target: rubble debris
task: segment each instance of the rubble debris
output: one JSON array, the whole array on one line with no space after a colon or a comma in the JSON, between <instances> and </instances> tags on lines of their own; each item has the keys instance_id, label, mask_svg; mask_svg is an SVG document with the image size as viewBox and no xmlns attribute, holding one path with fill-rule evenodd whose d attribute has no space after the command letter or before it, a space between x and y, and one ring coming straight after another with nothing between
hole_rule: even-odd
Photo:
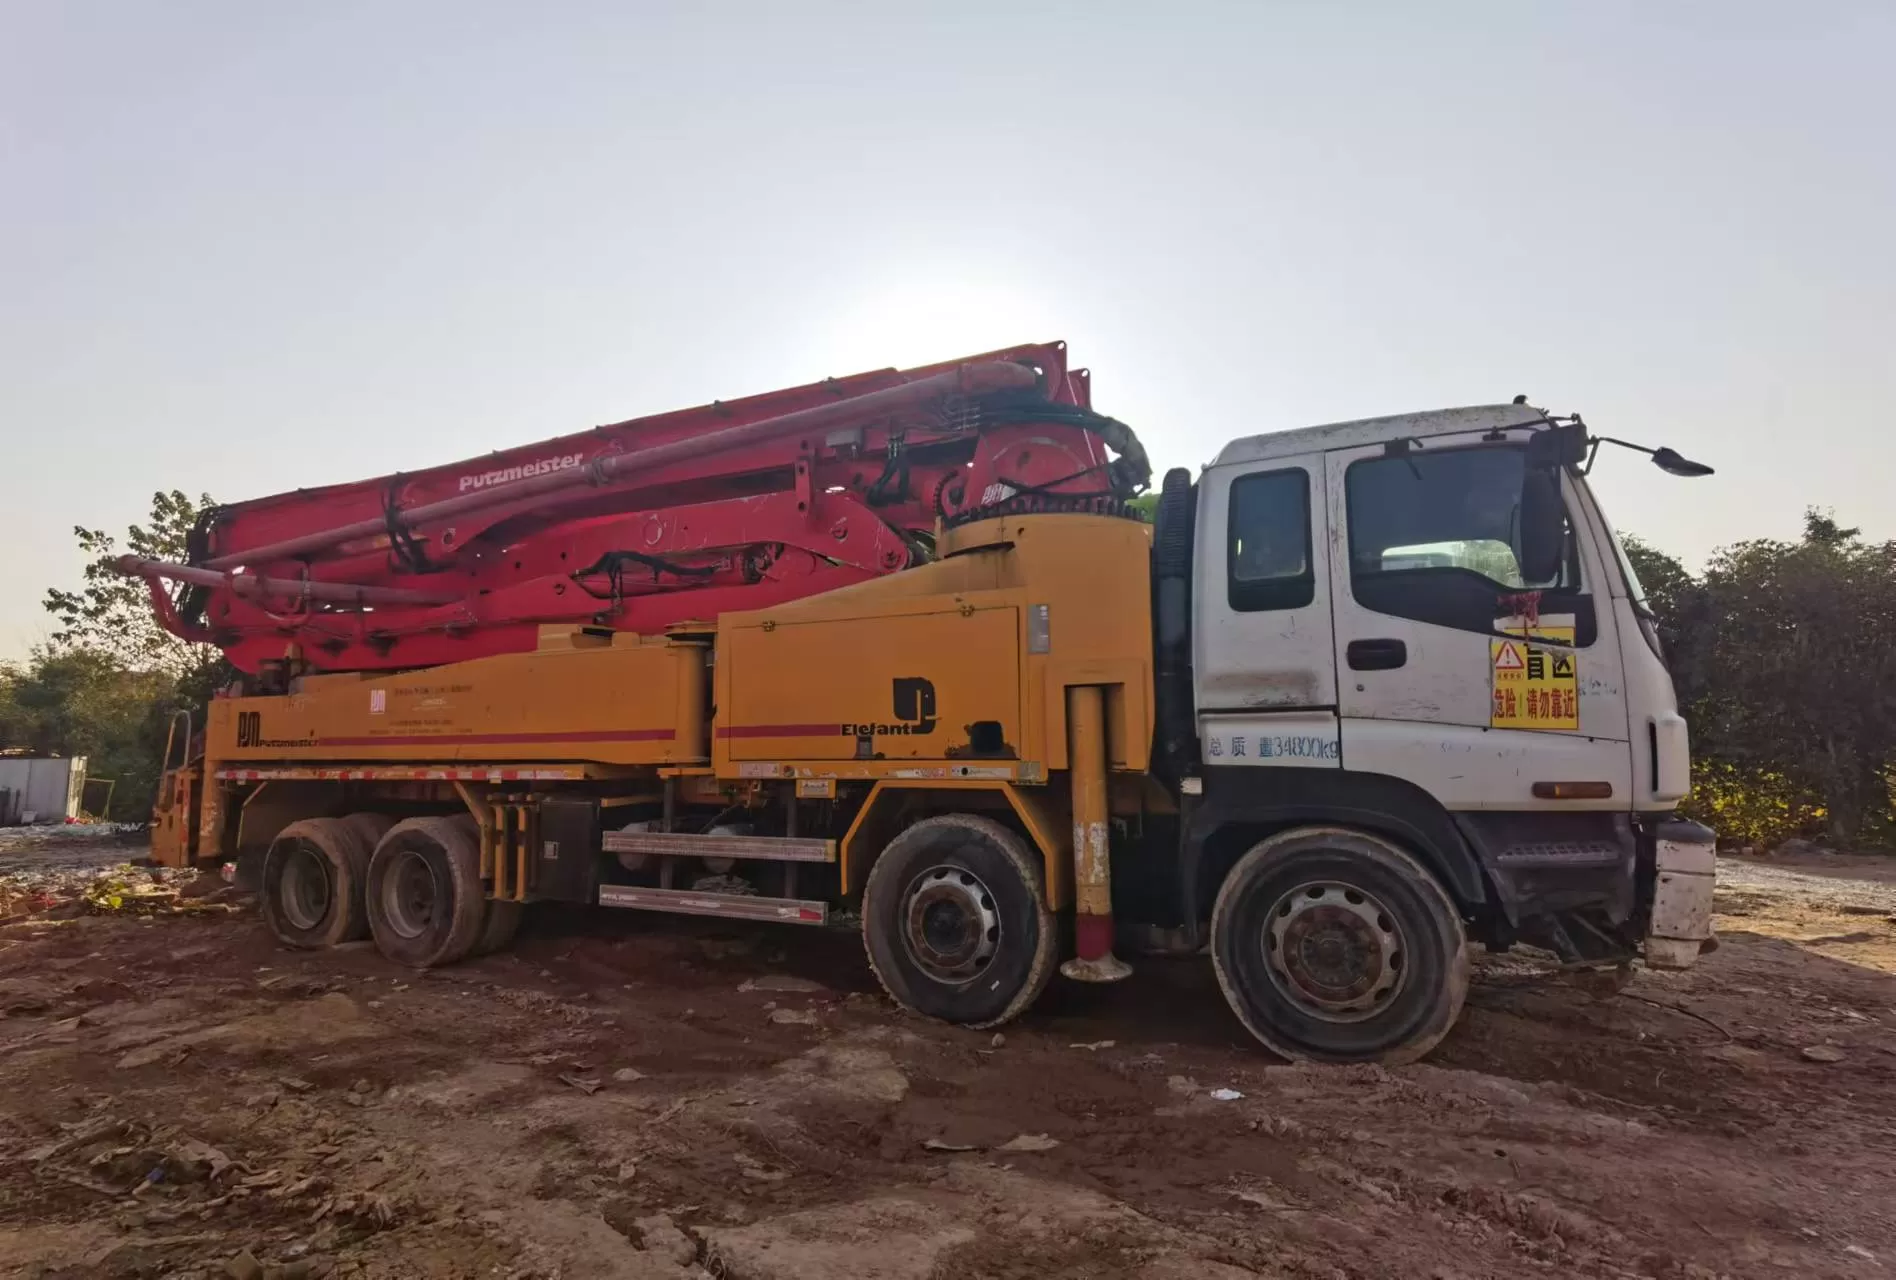
<instances>
[{"instance_id":1,"label":"rubble debris","mask_svg":"<svg viewBox=\"0 0 1896 1280\"><path fill-rule=\"evenodd\" d=\"M788 1179L790 1175L786 1172L772 1169L747 1154L740 1152L733 1156L733 1160L738 1166L743 1177L756 1181L767 1182L780 1182Z\"/></svg>"}]
</instances>

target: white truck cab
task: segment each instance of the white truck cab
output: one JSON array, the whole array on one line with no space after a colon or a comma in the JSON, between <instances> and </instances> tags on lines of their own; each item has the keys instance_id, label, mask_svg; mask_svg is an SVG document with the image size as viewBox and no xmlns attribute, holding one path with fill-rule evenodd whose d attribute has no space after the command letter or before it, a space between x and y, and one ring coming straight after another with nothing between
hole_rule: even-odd
<instances>
[{"instance_id":1,"label":"white truck cab","mask_svg":"<svg viewBox=\"0 0 1896 1280\"><path fill-rule=\"evenodd\" d=\"M1383 417L1243 438L1230 443L1198 477L1168 475L1156 518L1154 564L1160 706L1190 704L1191 720L1161 721L1157 757L1179 782L1187 881L1217 887L1210 941L1227 993L1253 1032L1292 1056L1391 1059L1424 1053L1453 1020L1465 982L1465 939L1499 949L1531 942L1574 964L1690 965L1710 935L1712 833L1672 815L1690 785L1687 731L1638 582L1585 477L1599 444L1577 419L1558 420L1522 403ZM1649 451L1670 471L1706 473L1667 450Z\"/></svg>"}]
</instances>

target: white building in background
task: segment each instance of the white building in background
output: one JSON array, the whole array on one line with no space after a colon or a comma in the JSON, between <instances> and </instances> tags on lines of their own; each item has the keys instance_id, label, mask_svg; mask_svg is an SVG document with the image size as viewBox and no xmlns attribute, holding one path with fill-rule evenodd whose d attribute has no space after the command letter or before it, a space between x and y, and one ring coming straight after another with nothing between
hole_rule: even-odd
<instances>
[{"instance_id":1,"label":"white building in background","mask_svg":"<svg viewBox=\"0 0 1896 1280\"><path fill-rule=\"evenodd\" d=\"M40 758L0 756L0 827L28 823L59 823L81 816L82 796L86 779L86 757Z\"/></svg>"}]
</instances>

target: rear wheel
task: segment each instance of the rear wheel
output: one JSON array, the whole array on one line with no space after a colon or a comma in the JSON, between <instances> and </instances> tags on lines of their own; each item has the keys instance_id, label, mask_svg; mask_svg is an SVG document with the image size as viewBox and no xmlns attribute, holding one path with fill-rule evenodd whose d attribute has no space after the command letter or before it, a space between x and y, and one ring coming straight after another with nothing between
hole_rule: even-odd
<instances>
[{"instance_id":1,"label":"rear wheel","mask_svg":"<svg viewBox=\"0 0 1896 1280\"><path fill-rule=\"evenodd\" d=\"M485 955L503 949L511 943L518 930L524 909L523 903L490 899L487 903L482 931L470 953L475 956Z\"/></svg>"},{"instance_id":2,"label":"rear wheel","mask_svg":"<svg viewBox=\"0 0 1896 1280\"><path fill-rule=\"evenodd\" d=\"M469 954L473 956L486 955L505 948L511 943L517 931L524 912L524 903L488 897L481 932ZM477 847L481 837L479 824L470 817L456 820L470 823L469 832Z\"/></svg>"},{"instance_id":3,"label":"rear wheel","mask_svg":"<svg viewBox=\"0 0 1896 1280\"><path fill-rule=\"evenodd\" d=\"M1404 849L1369 833L1339 828L1298 828L1267 838L1242 857L1221 886L1212 917L1212 951L1218 979L1234 1012L1259 1041L1286 1058L1336 1063L1415 1061L1433 1048L1453 1025L1465 1000L1469 969L1466 940L1455 906L1429 872Z\"/></svg>"},{"instance_id":4,"label":"rear wheel","mask_svg":"<svg viewBox=\"0 0 1896 1280\"><path fill-rule=\"evenodd\" d=\"M392 816L380 813L361 812L348 815L341 820L358 835L363 847L363 869L365 877L368 860L384 835L394 826L397 820Z\"/></svg>"},{"instance_id":5,"label":"rear wheel","mask_svg":"<svg viewBox=\"0 0 1896 1280\"><path fill-rule=\"evenodd\" d=\"M288 946L304 949L318 949L361 938L368 932L363 889L370 849L361 832L341 818L315 818L292 823L275 838L265 855L260 896L262 913L273 934Z\"/></svg>"},{"instance_id":6,"label":"rear wheel","mask_svg":"<svg viewBox=\"0 0 1896 1280\"><path fill-rule=\"evenodd\" d=\"M387 958L417 969L449 964L466 956L480 939L487 920L486 901L480 876L478 836L470 821L456 818L410 818L393 826L379 843L370 862L366 891L368 921L378 948Z\"/></svg>"},{"instance_id":7,"label":"rear wheel","mask_svg":"<svg viewBox=\"0 0 1896 1280\"><path fill-rule=\"evenodd\" d=\"M1043 906L1037 858L1017 834L987 818L955 814L925 819L897 835L878 859L865 885L862 917L865 944L873 971L896 1002L926 1016L975 1027L993 1026L1012 1019L1032 1004L1052 975L1057 947L1053 919Z\"/></svg>"}]
</instances>

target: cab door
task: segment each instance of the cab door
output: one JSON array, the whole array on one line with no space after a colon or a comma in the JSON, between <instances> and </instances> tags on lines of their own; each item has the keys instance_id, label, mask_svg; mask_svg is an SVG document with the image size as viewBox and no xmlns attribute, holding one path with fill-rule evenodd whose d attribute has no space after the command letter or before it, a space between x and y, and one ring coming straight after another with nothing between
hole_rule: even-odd
<instances>
[{"instance_id":1,"label":"cab door","mask_svg":"<svg viewBox=\"0 0 1896 1280\"><path fill-rule=\"evenodd\" d=\"M1193 670L1202 759L1205 766L1240 765L1339 767L1327 497L1324 456L1316 453L1208 469L1200 482L1195 543Z\"/></svg>"},{"instance_id":2,"label":"cab door","mask_svg":"<svg viewBox=\"0 0 1896 1280\"><path fill-rule=\"evenodd\" d=\"M1573 476L1533 460L1523 435L1499 439L1493 432L1405 441L1330 452L1326 467L1329 502L1340 517L1331 571L1342 751L1349 770L1397 776L1420 785L1450 809L1530 809L1550 807L1553 783L1585 784L1559 794L1585 794L1584 800L1560 799L1557 808L1626 809L1631 795L1631 763L1619 647L1604 585L1612 581L1580 511ZM1521 567L1548 554L1523 548L1523 499L1536 484L1540 503L1558 502L1558 565L1530 583Z\"/></svg>"}]
</instances>

